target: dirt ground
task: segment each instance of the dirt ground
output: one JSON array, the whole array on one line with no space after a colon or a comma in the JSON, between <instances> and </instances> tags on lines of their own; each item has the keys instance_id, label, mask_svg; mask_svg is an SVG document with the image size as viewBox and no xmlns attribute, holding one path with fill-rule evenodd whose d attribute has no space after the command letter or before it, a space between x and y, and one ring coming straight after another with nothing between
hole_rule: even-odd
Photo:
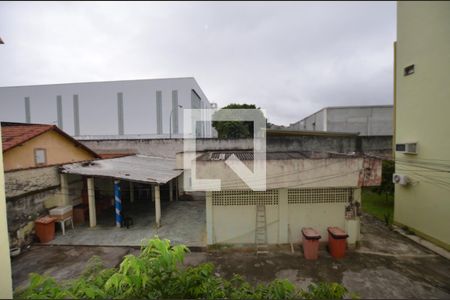
<instances>
[{"instance_id":1,"label":"dirt ground","mask_svg":"<svg viewBox=\"0 0 450 300\"><path fill-rule=\"evenodd\" d=\"M426 249L395 232L388 230L383 223L369 216L364 216L361 229L362 235L361 246L357 249L348 251L345 258L338 260L332 258L323 248L320 252L320 258L315 261L308 261L304 259L300 248L297 246L293 255L288 247L279 247L267 254L257 256L253 251L249 252L230 250L203 252L195 252L188 254L185 261L185 265L195 265L205 262L213 262L216 266L216 273L227 278L238 272L253 283L267 282L277 278L288 279L299 287L305 287L311 283L321 281L342 283L351 291L356 293L362 298L450 298L450 261ZM13 281L15 287L25 283L29 272L47 273L59 279L67 279L80 274L86 265L88 259L93 255L99 255L109 267L117 265L125 254L138 252L137 248L125 247L48 246L34 246L29 250L13 260Z\"/></svg>"}]
</instances>

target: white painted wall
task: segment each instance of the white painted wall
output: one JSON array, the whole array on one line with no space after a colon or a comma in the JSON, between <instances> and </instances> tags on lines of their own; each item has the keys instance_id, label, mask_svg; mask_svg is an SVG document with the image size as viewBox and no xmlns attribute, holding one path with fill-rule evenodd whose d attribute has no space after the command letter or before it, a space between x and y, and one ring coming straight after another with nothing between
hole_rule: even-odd
<instances>
[{"instance_id":1,"label":"white painted wall","mask_svg":"<svg viewBox=\"0 0 450 300\"><path fill-rule=\"evenodd\" d=\"M73 95L78 95L79 107L80 135L117 135L118 130L117 93L123 93L124 127L124 134L157 134L156 99L156 91L162 91L162 110L163 134L168 137L170 125L169 121L172 108L172 90L178 90L178 104L186 108L191 108L191 90L194 90L200 96L202 108L210 108L210 103L195 79L191 77L187 78L155 79L76 83L9 87L0 87L0 120L11 122L25 122L25 97L29 97L31 106L31 123L57 124L57 111L56 100L58 95L62 96L63 130L71 135L75 133L74 122ZM178 115L179 133L182 134L183 116L183 111L179 108ZM211 128L205 128L205 137L211 137Z\"/></svg>"},{"instance_id":2,"label":"white painted wall","mask_svg":"<svg viewBox=\"0 0 450 300\"><path fill-rule=\"evenodd\" d=\"M357 106L327 107L297 122L290 125L289 128L295 130L304 130L321 131L340 132L359 133L363 136L388 136L393 134L393 105L378 105L376 106Z\"/></svg>"},{"instance_id":3,"label":"white painted wall","mask_svg":"<svg viewBox=\"0 0 450 300\"><path fill-rule=\"evenodd\" d=\"M331 226L336 226L346 230L345 206L348 202L326 203L288 204L287 189L278 189L278 205L266 205L267 240L269 244L276 244L297 243L301 242L301 229L304 227L312 227L318 231L321 235L321 241L328 241L328 235L327 228ZM212 196L211 192L207 192L207 244L255 244L256 217L256 205L213 205ZM360 202L360 197L361 189L357 188L352 191L354 201ZM352 232L352 243L355 243L359 238L359 225ZM359 224L359 218L353 220Z\"/></svg>"},{"instance_id":4,"label":"white painted wall","mask_svg":"<svg viewBox=\"0 0 450 300\"><path fill-rule=\"evenodd\" d=\"M266 163L266 175L266 185L267 189L321 187L357 187L361 184L360 179L360 175L363 169L364 158L360 157L356 158L338 158L316 159L302 159L268 160ZM196 161L196 177L199 179L220 179L221 183L221 190L249 190L248 186L242 180L232 169L228 167L224 161ZM372 178L380 178L381 174L381 167L375 166L376 167L366 174ZM177 157L177 167L182 169L182 152ZM242 161L251 170L253 170L253 161ZM367 180L366 185L374 185Z\"/></svg>"}]
</instances>

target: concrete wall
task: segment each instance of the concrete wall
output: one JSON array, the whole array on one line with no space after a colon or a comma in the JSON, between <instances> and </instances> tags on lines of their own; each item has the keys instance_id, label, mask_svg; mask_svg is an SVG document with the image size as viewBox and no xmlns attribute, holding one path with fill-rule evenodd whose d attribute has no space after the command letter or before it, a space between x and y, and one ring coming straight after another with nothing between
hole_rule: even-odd
<instances>
[{"instance_id":1,"label":"concrete wall","mask_svg":"<svg viewBox=\"0 0 450 300\"><path fill-rule=\"evenodd\" d=\"M256 206L252 205L250 206L240 205L238 206L213 206L213 244L240 244L255 243L256 210ZM267 235L269 245L279 243L278 236L278 225L279 221L278 214L279 209L278 205L267 205L266 209Z\"/></svg>"},{"instance_id":2,"label":"concrete wall","mask_svg":"<svg viewBox=\"0 0 450 300\"><path fill-rule=\"evenodd\" d=\"M60 186L60 180L57 166L49 166L51 167L46 167L24 170L10 171L5 174L6 198L12 198L20 196L42 190L51 189Z\"/></svg>"},{"instance_id":3,"label":"concrete wall","mask_svg":"<svg viewBox=\"0 0 450 300\"><path fill-rule=\"evenodd\" d=\"M2 241L0 244L0 268L2 275L0 278L0 299L12 299L12 276L11 272L10 247L8 236L7 214L7 210L5 194L4 178L3 167L3 155L2 146L0 143L0 240ZM2 139L0 129L0 140Z\"/></svg>"},{"instance_id":4,"label":"concrete wall","mask_svg":"<svg viewBox=\"0 0 450 300\"><path fill-rule=\"evenodd\" d=\"M60 177L57 166L46 167L24 170L12 171L5 173L5 182L9 238L11 247L22 247L32 243L34 236L34 220L41 216L48 214L48 209L57 206L65 204L63 194L60 188Z\"/></svg>"},{"instance_id":5,"label":"concrete wall","mask_svg":"<svg viewBox=\"0 0 450 300\"><path fill-rule=\"evenodd\" d=\"M316 136L304 135L306 136L284 137L268 137L266 143L267 152L286 151L309 151L332 152L346 153L355 152L357 149L357 136Z\"/></svg>"},{"instance_id":6,"label":"concrete wall","mask_svg":"<svg viewBox=\"0 0 450 300\"><path fill-rule=\"evenodd\" d=\"M327 131L326 116L326 109L323 109L319 111L295 123L290 125L289 128L295 130L302 130L323 131Z\"/></svg>"},{"instance_id":7,"label":"concrete wall","mask_svg":"<svg viewBox=\"0 0 450 300\"><path fill-rule=\"evenodd\" d=\"M372 107L359 107L327 108L327 131L336 132L353 132L358 133L363 136L384 136L393 134L393 106L374 106Z\"/></svg>"},{"instance_id":8,"label":"concrete wall","mask_svg":"<svg viewBox=\"0 0 450 300\"><path fill-rule=\"evenodd\" d=\"M374 154L387 152L390 157L392 148L392 136L366 137L346 136L317 136L306 135L302 136L284 136L280 137L272 136L267 137L266 146L268 152L281 151L318 151L346 153L358 151L359 147L362 152L369 151ZM183 152L183 139L122 139L118 140L80 140L84 145L99 153L115 151L127 151L145 155L164 157L175 157L177 152ZM250 139L197 139L196 144L197 150L225 150L253 149L253 141Z\"/></svg>"},{"instance_id":9,"label":"concrete wall","mask_svg":"<svg viewBox=\"0 0 450 300\"><path fill-rule=\"evenodd\" d=\"M30 105L30 122L35 123L42 123L51 124L59 120L58 126L65 131L72 135L100 135L121 134L119 121L123 116L123 134L157 134L157 119L161 120L162 134L168 135L170 126L169 119L174 104L173 91L177 91L177 102L185 108L191 108L191 91L195 90L201 99L203 108L210 108L210 103L194 78L173 78L171 79L137 80L59 84L30 86L0 87L0 107L9 109L0 109L0 120L16 122L20 121L27 122L26 115L26 97ZM182 133L183 115L182 109L175 109L173 118L179 126L178 132ZM157 108L157 92L161 94L161 106ZM211 136L211 127L203 129L207 137ZM123 106L119 105L118 94L121 95ZM61 114L58 113L58 98L61 104L60 109Z\"/></svg>"},{"instance_id":10,"label":"concrete wall","mask_svg":"<svg viewBox=\"0 0 450 300\"><path fill-rule=\"evenodd\" d=\"M74 162L79 161L90 160L95 158L91 153L77 146L71 141L65 137L54 131L49 131L5 152L4 155L4 165L5 171L24 168L36 167L34 149L46 149L46 165L50 165Z\"/></svg>"},{"instance_id":11,"label":"concrete wall","mask_svg":"<svg viewBox=\"0 0 450 300\"><path fill-rule=\"evenodd\" d=\"M288 189L277 189L277 204L265 205L266 211L267 241L270 244L283 244L292 242L297 243L301 241L301 229L304 227L312 227L319 231L321 235L321 241L328 241L327 227L332 226L337 226L343 229L346 228L345 208L348 199L344 197L341 201L334 203L320 203L320 199L316 199L318 203L289 203L288 198ZM207 201L207 244L255 244L256 217L256 205L215 205L213 192L207 192L206 203ZM349 191L355 201L360 201L361 189L355 189ZM359 240L359 230L357 230L352 240L356 241Z\"/></svg>"},{"instance_id":12,"label":"concrete wall","mask_svg":"<svg viewBox=\"0 0 450 300\"><path fill-rule=\"evenodd\" d=\"M396 173L407 175L413 183L405 187L397 185L395 191L395 222L408 226L418 234L450 250L450 228L449 224L450 208L449 194L450 180L450 173L441 170L450 170L450 128L448 118L450 107L450 87L449 83L450 73L450 2L398 2L397 17L396 70L395 78L396 82L396 130L395 135L396 143L417 142L418 155L408 155L396 152ZM404 68L413 64L415 68L414 74L404 76Z\"/></svg>"},{"instance_id":13,"label":"concrete wall","mask_svg":"<svg viewBox=\"0 0 450 300\"><path fill-rule=\"evenodd\" d=\"M60 192L58 188L44 191L39 191L32 194L22 196L17 198L7 199L7 211L8 227L10 246L13 247L20 247L22 248L30 244L34 241L34 221L38 218L48 214L48 209L54 207L57 202L56 202L60 195Z\"/></svg>"},{"instance_id":14,"label":"concrete wall","mask_svg":"<svg viewBox=\"0 0 450 300\"><path fill-rule=\"evenodd\" d=\"M373 160L374 164L368 165L366 163L367 159L361 158L329 158L327 159L302 159L268 160L266 163L266 173L259 177L251 179L253 184L258 183L263 184L265 179L266 189L295 188L313 188L336 187L355 187L379 185L381 182L381 160ZM225 161L196 161L196 178L201 179L219 179L221 183L221 190L249 190L247 184L227 165ZM249 170L253 170L253 161L243 161ZM182 158L177 159L177 167L182 168ZM211 190L211 186L206 184L203 190ZM191 176L190 172L185 172L185 176Z\"/></svg>"},{"instance_id":15,"label":"concrete wall","mask_svg":"<svg viewBox=\"0 0 450 300\"><path fill-rule=\"evenodd\" d=\"M358 133L363 136L387 136L393 134L393 106L388 105L386 106L359 106L349 107L327 107L289 126L290 129L299 130L327 131L332 132L343 132Z\"/></svg>"}]
</instances>

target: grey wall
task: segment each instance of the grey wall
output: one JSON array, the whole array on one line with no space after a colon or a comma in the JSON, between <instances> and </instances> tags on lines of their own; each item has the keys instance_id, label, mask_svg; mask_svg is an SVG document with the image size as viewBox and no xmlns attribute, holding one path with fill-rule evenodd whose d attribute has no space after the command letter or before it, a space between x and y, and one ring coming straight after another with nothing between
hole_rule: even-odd
<instances>
[{"instance_id":1,"label":"grey wall","mask_svg":"<svg viewBox=\"0 0 450 300\"><path fill-rule=\"evenodd\" d=\"M392 146L392 136L367 137L347 136L318 136L304 135L306 136L284 137L268 137L266 145L267 151L319 151L348 153L360 150L375 155L380 154L390 159ZM177 152L183 152L183 139L139 139L135 140L80 140L83 144L97 152L101 153L126 151L145 155L165 157L175 157ZM197 150L222 150L226 149L230 150L249 149L253 149L253 140L249 139L237 139L233 140L219 139L197 139L196 143Z\"/></svg>"},{"instance_id":2,"label":"grey wall","mask_svg":"<svg viewBox=\"0 0 450 300\"><path fill-rule=\"evenodd\" d=\"M388 106L334 107L326 108L299 121L290 125L288 129L299 130L327 131L332 132L343 132L358 133L362 136L382 136L393 135L393 106L386 105Z\"/></svg>"},{"instance_id":3,"label":"grey wall","mask_svg":"<svg viewBox=\"0 0 450 300\"><path fill-rule=\"evenodd\" d=\"M59 196L60 192L59 188L60 184L60 179L58 171L58 166L52 166L50 167L36 168L24 170L5 172L5 188L7 211L7 216L10 247L22 247L30 244L33 240L34 220L41 216L48 215L48 210L44 203L51 198Z\"/></svg>"},{"instance_id":4,"label":"grey wall","mask_svg":"<svg viewBox=\"0 0 450 300\"><path fill-rule=\"evenodd\" d=\"M34 238L34 220L43 216L48 215L49 211L45 206L45 202L49 197L53 197L59 193L59 188L54 188L50 190L46 190L14 199L7 199L6 203L7 209L7 218L8 228L10 247L23 247L32 243Z\"/></svg>"},{"instance_id":5,"label":"grey wall","mask_svg":"<svg viewBox=\"0 0 450 300\"><path fill-rule=\"evenodd\" d=\"M356 107L354 108L333 108L327 109L327 131L342 132L351 132L360 133L360 135L368 136L393 135L393 107Z\"/></svg>"},{"instance_id":6,"label":"grey wall","mask_svg":"<svg viewBox=\"0 0 450 300\"><path fill-rule=\"evenodd\" d=\"M297 130L318 131L326 131L326 129L324 125L325 111L321 110L303 119L302 120L290 125L289 128L292 129Z\"/></svg>"}]
</instances>

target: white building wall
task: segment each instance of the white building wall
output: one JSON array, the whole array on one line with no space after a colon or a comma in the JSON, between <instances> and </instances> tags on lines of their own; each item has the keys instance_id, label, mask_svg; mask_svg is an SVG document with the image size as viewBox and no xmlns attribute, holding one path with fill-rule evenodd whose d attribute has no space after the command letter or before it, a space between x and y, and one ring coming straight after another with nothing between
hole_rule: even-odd
<instances>
[{"instance_id":1,"label":"white building wall","mask_svg":"<svg viewBox=\"0 0 450 300\"><path fill-rule=\"evenodd\" d=\"M357 106L327 107L289 126L290 129L297 130L340 132L358 133L363 136L388 136L393 134L393 105L378 105L376 106Z\"/></svg>"},{"instance_id":2,"label":"white building wall","mask_svg":"<svg viewBox=\"0 0 450 300\"><path fill-rule=\"evenodd\" d=\"M313 189L311 203L288 203L288 189L279 189L276 203L265 205L266 211L267 239L268 244L276 244L297 243L301 242L301 229L305 227L311 227L317 230L321 235L321 242L328 241L327 227L336 226L348 231L353 235L349 239L353 245L359 238L359 227L355 230L350 230L345 215L345 208L350 197L355 201L360 202L361 188L333 188L329 190L335 194L323 193L323 189ZM217 199L211 192L207 192L207 224L208 244L255 244L256 218L256 206L253 202L251 193L246 199L240 199L241 205L231 205L226 202L235 203L229 194L219 195L220 205L213 200ZM359 226L359 219L355 218L356 222ZM239 193L237 192L236 197L240 198Z\"/></svg>"},{"instance_id":3,"label":"white building wall","mask_svg":"<svg viewBox=\"0 0 450 300\"><path fill-rule=\"evenodd\" d=\"M342 132L347 132L358 133L364 136L368 136L393 135L393 106L370 106L368 107L356 107L328 108L327 121L327 131Z\"/></svg>"},{"instance_id":4,"label":"white building wall","mask_svg":"<svg viewBox=\"0 0 450 300\"><path fill-rule=\"evenodd\" d=\"M75 135L73 97L78 94L80 135L115 135L119 133L117 94L123 93L124 134L136 134L157 135L157 117L156 92L161 90L162 98L162 136L169 136L170 116L172 109L172 90L178 90L178 104L187 109L191 108L191 91L195 90L201 100L201 107L210 108L210 103L194 78L174 78L168 79L132 80L122 81L76 83L45 85L9 87L0 87L0 120L11 122L26 122L25 101L26 96L30 99L31 123L40 123L57 124L58 118L56 100L58 96L62 96L62 129L71 135ZM178 109L179 132L182 136L183 114L183 109ZM210 137L211 129L205 127L203 137Z\"/></svg>"}]
</instances>

